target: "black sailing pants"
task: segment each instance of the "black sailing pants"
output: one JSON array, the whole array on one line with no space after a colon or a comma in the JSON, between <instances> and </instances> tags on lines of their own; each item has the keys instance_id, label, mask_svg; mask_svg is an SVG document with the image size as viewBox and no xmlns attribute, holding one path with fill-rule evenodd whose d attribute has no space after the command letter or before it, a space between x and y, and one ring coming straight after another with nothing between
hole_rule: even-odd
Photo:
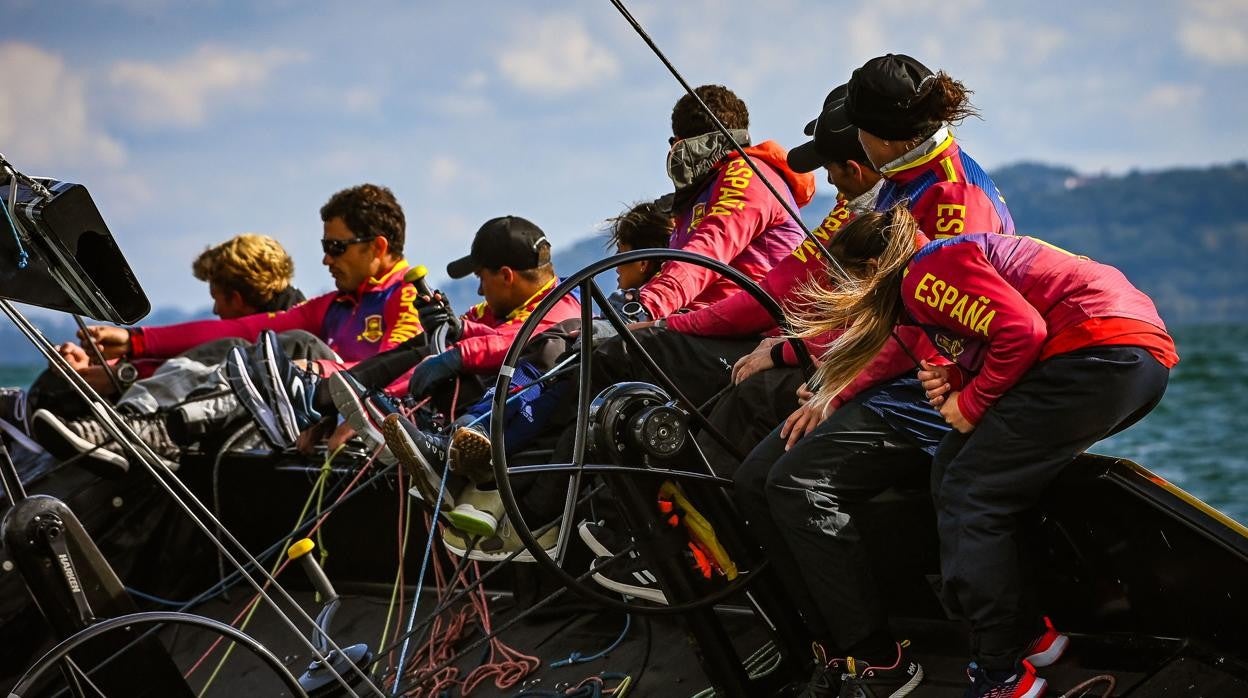
<instances>
[{"instance_id":1,"label":"black sailing pants","mask_svg":"<svg viewBox=\"0 0 1248 698\"><path fill-rule=\"evenodd\" d=\"M877 592L868 551L855 518L867 501L900 482L924 482L930 455L905 437L868 406L869 394L842 406L786 453L778 428L756 447L735 475L735 497L755 540L760 543L814 636L836 651L872 656L891 644L884 605ZM917 382L912 382L916 401L922 397Z\"/></svg>"},{"instance_id":2,"label":"black sailing pants","mask_svg":"<svg viewBox=\"0 0 1248 698\"><path fill-rule=\"evenodd\" d=\"M1026 593L1016 536L1018 515L1036 504L1042 493L1074 458L1099 440L1125 428L1142 418L1161 400L1170 372L1146 351L1136 347L1097 347L1055 356L1036 365L989 410L970 434L950 432L941 444L933 462L931 480L940 541L944 599L946 606L970 620L972 658L981 666L994 671L1011 671L1036 628L1036 618L1019 616Z\"/></svg>"}]
</instances>

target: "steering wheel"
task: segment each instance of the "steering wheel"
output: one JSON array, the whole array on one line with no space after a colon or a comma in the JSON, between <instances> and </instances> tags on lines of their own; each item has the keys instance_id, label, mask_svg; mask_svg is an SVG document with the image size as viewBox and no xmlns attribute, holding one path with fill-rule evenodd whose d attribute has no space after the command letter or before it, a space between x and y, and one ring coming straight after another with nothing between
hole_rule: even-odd
<instances>
[{"instance_id":1,"label":"steering wheel","mask_svg":"<svg viewBox=\"0 0 1248 698\"><path fill-rule=\"evenodd\" d=\"M744 455L708 421L707 410L693 403L649 353L596 283L595 276L619 266L643 260L678 261L709 269L728 279L759 302L780 327L787 327L781 306L748 277L724 263L683 250L647 249L622 253L591 264L560 283L529 316L512 343L495 384L490 425L493 465L498 489L512 527L537 564L581 597L608 607L641 614L680 614L714 605L742 589L762 569L763 561L709 594L697 594L690 585L667 574L658 577L669 605L655 605L625 600L606 591L587 578L590 573L574 574L563 566L584 476L601 475L616 496L638 505L646 498L635 487L653 485L653 493L665 479L722 500L711 510L732 511L724 490L732 487L732 480L715 475L705 456L691 437L679 453L692 452L698 469L649 467L644 461L629 464L600 457L603 447L596 448L599 462L589 462L596 421L601 421L602 403L612 392L609 388L595 402L591 377L594 352L592 317L595 304L618 335L631 354L639 358L658 383L641 389L652 397L648 405L669 397L667 421L657 420L660 425L672 426L673 419L682 420L711 438L740 460ZM581 335L575 353L579 359L575 435L571 462L534 465L512 465L505 446L505 408L517 362L542 321L561 300L579 289L581 308ZM524 518L513 487L512 477L539 475L547 477L568 476L568 487L555 556L549 556ZM747 554L741 541L749 539L730 515L712 523L728 549L735 540L736 555ZM622 511L633 538L640 544L657 536L655 525L647 525L640 511ZM804 343L791 340L808 376L815 369ZM647 560L645 545L639 551L652 570L655 560ZM609 565L623 558L626 551L616 551ZM647 499L652 510L655 505L653 495Z\"/></svg>"},{"instance_id":2,"label":"steering wheel","mask_svg":"<svg viewBox=\"0 0 1248 698\"><path fill-rule=\"evenodd\" d=\"M248 635L227 624L205 617L187 613L158 611L160 612L139 612L116 617L98 622L61 641L26 671L9 694L10 698L26 696L32 689L38 686L43 675L69 659L69 654L78 647L108 632L148 625L168 624L200 627L237 642L255 655L276 674L290 694L298 698L307 698L307 694L294 676L266 647Z\"/></svg>"}]
</instances>

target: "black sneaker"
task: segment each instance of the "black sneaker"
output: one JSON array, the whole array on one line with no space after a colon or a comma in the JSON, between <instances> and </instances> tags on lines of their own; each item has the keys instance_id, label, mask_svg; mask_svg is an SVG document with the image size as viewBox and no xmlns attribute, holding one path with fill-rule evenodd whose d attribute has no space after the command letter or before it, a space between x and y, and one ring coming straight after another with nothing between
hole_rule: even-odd
<instances>
[{"instance_id":1,"label":"black sneaker","mask_svg":"<svg viewBox=\"0 0 1248 698\"><path fill-rule=\"evenodd\" d=\"M603 569L592 573L592 579L605 589L627 596L643 599L658 604L667 606L668 602L654 575L647 567L635 551L631 551L621 559L611 560L611 556L599 556L591 565L591 570Z\"/></svg>"},{"instance_id":2,"label":"black sneaker","mask_svg":"<svg viewBox=\"0 0 1248 698\"><path fill-rule=\"evenodd\" d=\"M448 437L426 433L399 414L390 414L382 422L382 430L387 446L399 463L404 467L421 498L431 507L437 502L441 491L441 505L438 512L445 515L456 507L455 496L457 488L449 481L443 486L443 476L450 477L446 466L448 455Z\"/></svg>"},{"instance_id":3,"label":"black sneaker","mask_svg":"<svg viewBox=\"0 0 1248 698\"><path fill-rule=\"evenodd\" d=\"M598 557L612 557L616 551L622 549L625 544L619 540L618 536L601 521L597 522L583 521L578 526L578 535L590 550Z\"/></svg>"},{"instance_id":4,"label":"black sneaker","mask_svg":"<svg viewBox=\"0 0 1248 698\"><path fill-rule=\"evenodd\" d=\"M615 560L601 572L596 572L591 576L600 586L625 595L648 600L660 604L667 605L667 600L654 575L648 569L636 551L630 551L624 559ZM578 526L578 535L597 559L591 564L592 568L603 567L625 544L615 533L602 522L583 521Z\"/></svg>"},{"instance_id":5,"label":"black sneaker","mask_svg":"<svg viewBox=\"0 0 1248 698\"><path fill-rule=\"evenodd\" d=\"M295 443L281 426L273 408L267 403L252 371L251 364L243 347L234 347L229 351L223 364L222 373L227 383L241 404L254 419L261 434L270 445L280 450L290 449Z\"/></svg>"},{"instance_id":6,"label":"black sneaker","mask_svg":"<svg viewBox=\"0 0 1248 698\"><path fill-rule=\"evenodd\" d=\"M845 660L845 672L842 677L840 698L901 698L912 693L922 681L924 675L921 665L909 658L908 654L905 650L909 645L908 641L897 643L895 658L887 664L871 665L858 661L852 656Z\"/></svg>"},{"instance_id":7,"label":"black sneaker","mask_svg":"<svg viewBox=\"0 0 1248 698\"><path fill-rule=\"evenodd\" d=\"M965 698L1038 698L1044 695L1047 689L1047 682L1036 675L1034 667L1026 660L1020 662L1012 675L995 680L989 672L973 663L968 668L968 673L971 683L964 694Z\"/></svg>"},{"instance_id":8,"label":"black sneaker","mask_svg":"<svg viewBox=\"0 0 1248 698\"><path fill-rule=\"evenodd\" d=\"M386 417L392 414L399 415L398 404L381 392L369 390L347 371L339 371L328 378L330 395L339 413L350 425L371 450L379 450L377 459L388 465L396 462L393 452L387 445L381 426Z\"/></svg>"},{"instance_id":9,"label":"black sneaker","mask_svg":"<svg viewBox=\"0 0 1248 698\"><path fill-rule=\"evenodd\" d=\"M293 405L287 396L284 384L293 367L278 342L276 333L269 329L261 332L255 343L252 353L252 375L257 387L276 416L278 425L288 442L293 443L297 440L299 430L295 419Z\"/></svg>"},{"instance_id":10,"label":"black sneaker","mask_svg":"<svg viewBox=\"0 0 1248 698\"><path fill-rule=\"evenodd\" d=\"M292 442L297 438L299 433L321 420L322 416L313 406L313 396L320 379L316 374L297 368L282 348L276 332L266 330L260 334L256 344L258 370L252 373L263 378L259 383L262 393L266 395L266 401L274 410L283 429L291 436Z\"/></svg>"},{"instance_id":11,"label":"black sneaker","mask_svg":"<svg viewBox=\"0 0 1248 698\"><path fill-rule=\"evenodd\" d=\"M831 698L840 694L842 683L842 676L846 669L846 659L839 657L829 658L825 650L821 644L816 642L811 644L814 661L811 677L794 698Z\"/></svg>"},{"instance_id":12,"label":"black sneaker","mask_svg":"<svg viewBox=\"0 0 1248 698\"><path fill-rule=\"evenodd\" d=\"M92 472L103 477L117 478L128 472L129 463L121 446L97 419L63 420L47 410L40 409L32 416L31 421L34 438L56 457L66 460L74 459ZM159 457L172 461L169 465L176 468L176 459L180 454L180 449L169 437L163 414L162 415L122 416L126 423Z\"/></svg>"}]
</instances>

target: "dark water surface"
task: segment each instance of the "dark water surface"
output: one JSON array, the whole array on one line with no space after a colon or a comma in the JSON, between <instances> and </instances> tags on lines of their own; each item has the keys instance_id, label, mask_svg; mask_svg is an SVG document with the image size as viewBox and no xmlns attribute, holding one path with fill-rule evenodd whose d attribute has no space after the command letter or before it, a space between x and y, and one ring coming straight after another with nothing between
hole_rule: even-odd
<instances>
[{"instance_id":1,"label":"dark water surface","mask_svg":"<svg viewBox=\"0 0 1248 698\"><path fill-rule=\"evenodd\" d=\"M1248 524L1248 325L1187 326L1175 330L1181 361L1172 374L1167 394L1156 410L1134 427L1094 446L1093 452L1134 460L1238 520ZM0 366L0 385L28 385L38 372L38 368Z\"/></svg>"}]
</instances>

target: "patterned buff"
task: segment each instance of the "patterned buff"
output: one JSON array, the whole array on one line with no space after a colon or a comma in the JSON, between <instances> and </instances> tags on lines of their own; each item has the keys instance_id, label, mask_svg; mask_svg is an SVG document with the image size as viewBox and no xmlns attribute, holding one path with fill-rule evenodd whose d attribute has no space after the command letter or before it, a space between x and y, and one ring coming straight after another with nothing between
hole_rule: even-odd
<instances>
[{"instance_id":1,"label":"patterned buff","mask_svg":"<svg viewBox=\"0 0 1248 698\"><path fill-rule=\"evenodd\" d=\"M735 150L732 140L742 147L750 146L749 132L740 128L727 132L731 135L732 141L717 131L678 141L669 152L667 160L667 172L675 188L671 210L679 210L683 204L687 204L701 189L707 177L712 174L716 165L729 153Z\"/></svg>"}]
</instances>

